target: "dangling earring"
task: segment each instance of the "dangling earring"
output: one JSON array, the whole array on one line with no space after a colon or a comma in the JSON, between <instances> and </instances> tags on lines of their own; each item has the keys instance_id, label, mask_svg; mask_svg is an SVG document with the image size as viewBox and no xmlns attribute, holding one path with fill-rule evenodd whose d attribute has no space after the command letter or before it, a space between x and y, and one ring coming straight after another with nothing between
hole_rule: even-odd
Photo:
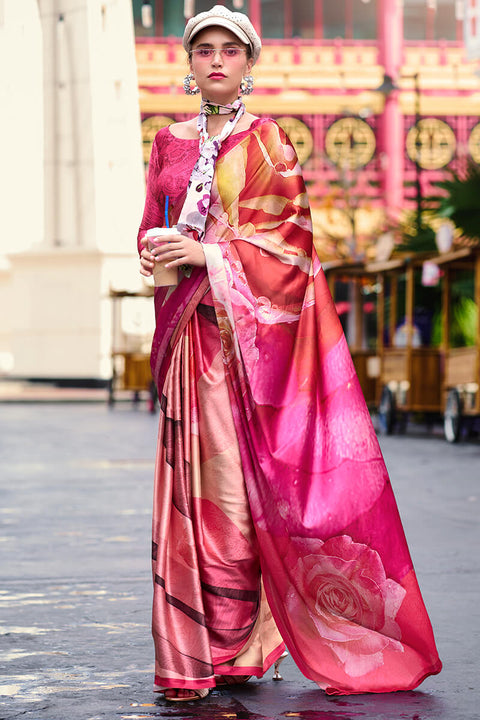
<instances>
[{"instance_id":1,"label":"dangling earring","mask_svg":"<svg viewBox=\"0 0 480 720\"><path fill-rule=\"evenodd\" d=\"M191 73L184 78L183 84L184 92L188 95L193 95L197 94L201 91L200 90L195 84L193 88L191 86L191 82L194 78L194 75Z\"/></svg>"},{"instance_id":2,"label":"dangling earring","mask_svg":"<svg viewBox=\"0 0 480 720\"><path fill-rule=\"evenodd\" d=\"M242 80L240 84L240 94L245 95L250 95L253 91L254 79L252 75L246 75Z\"/></svg>"}]
</instances>

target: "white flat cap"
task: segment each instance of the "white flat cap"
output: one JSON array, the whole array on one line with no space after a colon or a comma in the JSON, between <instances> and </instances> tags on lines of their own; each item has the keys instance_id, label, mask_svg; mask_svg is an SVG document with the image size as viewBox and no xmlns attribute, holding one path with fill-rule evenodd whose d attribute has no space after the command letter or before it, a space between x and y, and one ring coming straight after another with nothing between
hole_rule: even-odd
<instances>
[{"instance_id":1,"label":"white flat cap","mask_svg":"<svg viewBox=\"0 0 480 720\"><path fill-rule=\"evenodd\" d=\"M220 5L215 5L211 10L200 13L189 20L185 28L183 39L183 45L186 51L190 51L193 38L196 34L207 27L218 26L222 27L230 31L245 44L250 46L253 60L256 62L259 56L261 49L261 41L249 19L244 13L236 12L232 12L225 7Z\"/></svg>"}]
</instances>

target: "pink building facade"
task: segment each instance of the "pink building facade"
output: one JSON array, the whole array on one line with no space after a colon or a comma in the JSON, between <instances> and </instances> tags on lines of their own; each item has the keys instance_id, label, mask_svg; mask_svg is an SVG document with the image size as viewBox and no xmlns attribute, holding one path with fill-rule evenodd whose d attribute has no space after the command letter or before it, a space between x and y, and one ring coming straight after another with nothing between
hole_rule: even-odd
<instances>
[{"instance_id":1,"label":"pink building facade","mask_svg":"<svg viewBox=\"0 0 480 720\"><path fill-rule=\"evenodd\" d=\"M254 69L255 92L247 101L248 109L255 114L275 117L285 128L296 147L307 183L312 206L317 246L324 257L368 252L388 223L401 217L406 211L419 211L446 171L463 169L470 160L480 164L480 92L479 61L467 60L463 39L463 3L450 0L307 0L232 0L223 3L231 9L247 12L263 38L263 54ZM146 163L154 133L165 124L192 116L196 111L199 100L183 95L182 82L188 68L180 39L186 15L210 8L213 2L152 1L152 26L145 28L141 21L142 2L133 2L136 31L137 64Z\"/></svg>"}]
</instances>

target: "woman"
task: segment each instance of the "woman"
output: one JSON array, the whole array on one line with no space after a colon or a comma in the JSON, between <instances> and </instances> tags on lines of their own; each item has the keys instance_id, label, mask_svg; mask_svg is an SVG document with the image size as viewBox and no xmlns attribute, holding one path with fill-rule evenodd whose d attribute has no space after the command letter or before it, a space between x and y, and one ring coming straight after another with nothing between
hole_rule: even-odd
<instances>
[{"instance_id":1,"label":"woman","mask_svg":"<svg viewBox=\"0 0 480 720\"><path fill-rule=\"evenodd\" d=\"M313 245L310 213L302 176L292 145L275 122L246 113L238 94L251 86L250 72L260 52L261 43L247 17L218 6L189 20L184 37L191 73L186 82L194 81L203 95L199 118L160 130L152 147L145 212L138 237L142 274L149 277L156 262L190 270L175 287L155 290L156 329L152 349L152 369L161 400L153 517L154 635L156 656L155 687L173 702L204 697L214 685L260 676L284 654L284 641L301 671L329 693L381 692L412 688L441 669L428 617L421 598L387 473L333 304ZM180 231L150 253L143 242L146 230L163 224L165 214Z\"/></svg>"}]
</instances>

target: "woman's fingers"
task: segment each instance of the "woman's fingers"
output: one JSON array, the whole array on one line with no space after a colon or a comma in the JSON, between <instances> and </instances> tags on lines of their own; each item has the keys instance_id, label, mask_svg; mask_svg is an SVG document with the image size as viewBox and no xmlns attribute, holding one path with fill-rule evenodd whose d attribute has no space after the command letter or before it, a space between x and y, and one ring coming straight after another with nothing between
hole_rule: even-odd
<instances>
[{"instance_id":1,"label":"woman's fingers","mask_svg":"<svg viewBox=\"0 0 480 720\"><path fill-rule=\"evenodd\" d=\"M192 238L183 236L179 236L175 241L169 244L165 252L162 256L162 260L174 267L183 264L198 264L199 251L203 257L203 250L201 244Z\"/></svg>"},{"instance_id":2,"label":"woman's fingers","mask_svg":"<svg viewBox=\"0 0 480 720\"><path fill-rule=\"evenodd\" d=\"M205 265L205 260L202 244L190 237L178 235L169 236L168 240L161 243L152 249L150 253L147 251L142 251L141 255L145 261L143 265L144 268L153 268L155 262L161 262L170 267L177 267L184 264L203 266Z\"/></svg>"},{"instance_id":3,"label":"woman's fingers","mask_svg":"<svg viewBox=\"0 0 480 720\"><path fill-rule=\"evenodd\" d=\"M188 246L191 241L187 238L187 242L184 243L176 239L175 242L162 243L162 244L153 249L152 253L153 259L157 262L167 263L172 260L185 256L188 252Z\"/></svg>"},{"instance_id":4,"label":"woman's fingers","mask_svg":"<svg viewBox=\"0 0 480 720\"><path fill-rule=\"evenodd\" d=\"M141 252L140 257L140 274L141 274L149 278L152 274L153 268L155 264L155 258L148 250L144 248Z\"/></svg>"},{"instance_id":5,"label":"woman's fingers","mask_svg":"<svg viewBox=\"0 0 480 720\"><path fill-rule=\"evenodd\" d=\"M171 247L183 246L187 243L194 242L191 238L177 234L175 235L167 236L163 236L161 239L156 241L157 244L153 248L151 252L156 255L166 251L167 250L173 248Z\"/></svg>"},{"instance_id":6,"label":"woman's fingers","mask_svg":"<svg viewBox=\"0 0 480 720\"><path fill-rule=\"evenodd\" d=\"M140 262L152 262L154 261L154 257L150 251L146 249L141 250L140 258Z\"/></svg>"}]
</instances>

